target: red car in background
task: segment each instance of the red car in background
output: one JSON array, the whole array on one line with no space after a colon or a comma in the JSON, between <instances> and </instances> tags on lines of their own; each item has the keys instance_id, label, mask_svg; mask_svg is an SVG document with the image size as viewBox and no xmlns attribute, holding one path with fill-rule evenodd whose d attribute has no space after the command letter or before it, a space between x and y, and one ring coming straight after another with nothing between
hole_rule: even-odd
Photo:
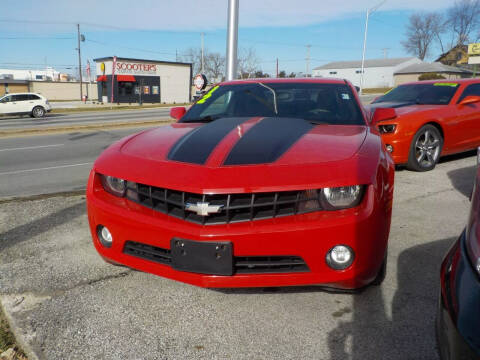
<instances>
[{"instance_id":1,"label":"red car in background","mask_svg":"<svg viewBox=\"0 0 480 360\"><path fill-rule=\"evenodd\" d=\"M367 108L373 111L379 108L390 109L389 115L390 119L381 122L378 127L384 141L396 164L406 165L408 169L416 171L427 171L433 169L441 156L462 152L473 149L480 145L480 79L464 79L460 80L441 80L414 82L398 86L386 94L374 100Z\"/></svg>"},{"instance_id":2,"label":"red car in background","mask_svg":"<svg viewBox=\"0 0 480 360\"><path fill-rule=\"evenodd\" d=\"M179 122L130 136L112 145L95 162L87 186L88 217L94 245L104 260L203 287L255 287L317 284L342 289L355 289L382 282L386 272L387 245L392 209L394 165L376 129L369 125L354 88L344 80L296 79L262 79L222 83L212 88L186 112L185 108L173 108L170 113Z\"/></svg>"}]
</instances>

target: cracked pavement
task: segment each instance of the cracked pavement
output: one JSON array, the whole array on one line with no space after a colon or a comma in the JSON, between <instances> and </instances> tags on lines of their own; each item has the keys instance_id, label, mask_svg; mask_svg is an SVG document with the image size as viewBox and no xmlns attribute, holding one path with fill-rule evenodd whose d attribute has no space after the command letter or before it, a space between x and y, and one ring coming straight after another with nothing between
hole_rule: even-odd
<instances>
[{"instance_id":1,"label":"cracked pavement","mask_svg":"<svg viewBox=\"0 0 480 360\"><path fill-rule=\"evenodd\" d=\"M415 173L404 170L396 171L394 210L390 240L387 278L381 287L371 287L356 295L328 293L315 287L301 287L266 289L236 289L216 290L199 288L105 263L98 255L91 244L83 196L58 197L0 204L0 299L18 339L32 359L292 359L305 358L328 359L437 359L434 336L434 320L437 302L440 260L466 224L475 167L475 155L470 154L448 158L431 173Z\"/></svg>"}]
</instances>

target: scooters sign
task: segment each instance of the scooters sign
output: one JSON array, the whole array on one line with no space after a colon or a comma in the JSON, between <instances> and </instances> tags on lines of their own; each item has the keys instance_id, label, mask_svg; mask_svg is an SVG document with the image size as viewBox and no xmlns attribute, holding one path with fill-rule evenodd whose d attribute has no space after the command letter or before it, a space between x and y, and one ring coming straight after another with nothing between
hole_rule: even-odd
<instances>
[{"instance_id":1,"label":"scooters sign","mask_svg":"<svg viewBox=\"0 0 480 360\"><path fill-rule=\"evenodd\" d=\"M157 69L157 65L155 64L139 63L135 63L117 62L116 67L116 69L117 73L122 74L156 74Z\"/></svg>"}]
</instances>

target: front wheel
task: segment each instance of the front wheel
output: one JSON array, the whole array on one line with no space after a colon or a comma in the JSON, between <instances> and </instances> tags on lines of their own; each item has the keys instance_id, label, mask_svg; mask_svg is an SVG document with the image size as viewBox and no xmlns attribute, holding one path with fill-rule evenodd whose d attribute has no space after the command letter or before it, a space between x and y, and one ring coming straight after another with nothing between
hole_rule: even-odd
<instances>
[{"instance_id":1,"label":"front wheel","mask_svg":"<svg viewBox=\"0 0 480 360\"><path fill-rule=\"evenodd\" d=\"M413 139L410 148L409 157L407 167L410 170L421 172L433 170L439 160L443 144L443 139L441 133L435 126L427 124L418 130Z\"/></svg>"},{"instance_id":2,"label":"front wheel","mask_svg":"<svg viewBox=\"0 0 480 360\"><path fill-rule=\"evenodd\" d=\"M38 118L46 116L45 115L45 110L44 108L40 106L35 106L32 111L32 115L34 118Z\"/></svg>"}]
</instances>

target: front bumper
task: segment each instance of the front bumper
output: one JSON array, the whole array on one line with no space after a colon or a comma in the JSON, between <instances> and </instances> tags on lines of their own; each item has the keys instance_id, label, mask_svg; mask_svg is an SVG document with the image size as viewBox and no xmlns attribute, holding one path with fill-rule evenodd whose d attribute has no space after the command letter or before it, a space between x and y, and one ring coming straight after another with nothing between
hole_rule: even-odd
<instances>
[{"instance_id":1,"label":"front bumper","mask_svg":"<svg viewBox=\"0 0 480 360\"><path fill-rule=\"evenodd\" d=\"M397 123L397 130L393 133L382 134L381 136L384 143L392 146L394 151L390 153L396 165L406 164L408 162L408 158L410 149L411 141L411 136L399 136L400 133L398 127Z\"/></svg>"},{"instance_id":2,"label":"front bumper","mask_svg":"<svg viewBox=\"0 0 480 360\"><path fill-rule=\"evenodd\" d=\"M202 287L254 287L308 285L314 284L343 289L356 289L367 285L374 279L382 264L387 246L391 214L391 202L384 201L375 194L373 186L369 187L360 206L351 209L331 212L326 211L273 219L218 225L203 226L181 220L147 208L123 198L113 196L94 186L95 175L92 171L87 191L87 205L89 222L94 244L99 254L108 261L121 264L143 271ZM270 273L235 273L229 276L221 275L209 275L176 270L167 264L140 256L134 256L128 249L131 242L144 244L147 252L153 249L171 250L171 241L174 237L201 242L219 242L226 241L232 244L234 257L276 257L289 256L302 258L309 268L302 271ZM349 245L355 252L355 260L349 268L339 271L331 269L326 262L326 255L331 248L337 244ZM97 225L107 226L114 238L113 245L109 248L102 246L97 235Z\"/></svg>"},{"instance_id":3,"label":"front bumper","mask_svg":"<svg viewBox=\"0 0 480 360\"><path fill-rule=\"evenodd\" d=\"M441 360L468 359L480 359L480 281L472 266L466 253L465 242L465 230L448 253L442 264L441 271L441 292L438 307L436 325L437 343Z\"/></svg>"}]
</instances>

